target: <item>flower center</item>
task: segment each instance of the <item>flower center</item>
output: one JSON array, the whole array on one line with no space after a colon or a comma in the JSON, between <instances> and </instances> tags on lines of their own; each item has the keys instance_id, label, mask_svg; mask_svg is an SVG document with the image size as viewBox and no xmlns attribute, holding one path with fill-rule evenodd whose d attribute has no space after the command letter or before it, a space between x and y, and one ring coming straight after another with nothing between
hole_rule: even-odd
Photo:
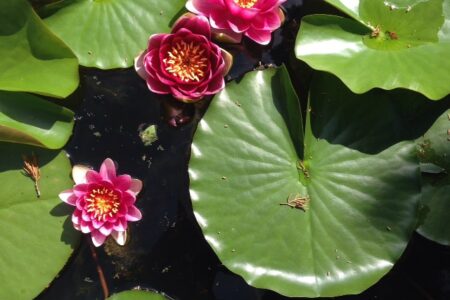
<instances>
[{"instance_id":1,"label":"flower center","mask_svg":"<svg viewBox=\"0 0 450 300\"><path fill-rule=\"evenodd\" d=\"M243 8L251 8L259 1L257 0L234 0L234 2L238 5Z\"/></svg>"},{"instance_id":2,"label":"flower center","mask_svg":"<svg viewBox=\"0 0 450 300\"><path fill-rule=\"evenodd\" d=\"M166 70L174 76L185 82L191 82L196 81L198 82L205 77L205 72L208 65L208 59L205 54L206 50L200 47L202 46L193 42L187 43L184 41L178 41L167 54L163 61L166 67Z\"/></svg>"},{"instance_id":3,"label":"flower center","mask_svg":"<svg viewBox=\"0 0 450 300\"><path fill-rule=\"evenodd\" d=\"M118 195L114 191L104 187L98 189L94 189L90 192L89 197L85 199L88 202L87 207L87 212L92 213L94 218L95 218L99 221L106 221L106 217L112 217L118 212L120 204L120 200Z\"/></svg>"}]
</instances>

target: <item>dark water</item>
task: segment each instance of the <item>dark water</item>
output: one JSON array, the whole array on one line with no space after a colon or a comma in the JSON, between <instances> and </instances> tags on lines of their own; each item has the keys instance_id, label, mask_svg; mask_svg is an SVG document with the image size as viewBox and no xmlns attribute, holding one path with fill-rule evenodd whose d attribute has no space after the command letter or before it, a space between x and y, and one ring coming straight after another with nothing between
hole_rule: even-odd
<instances>
[{"instance_id":1,"label":"dark water","mask_svg":"<svg viewBox=\"0 0 450 300\"><path fill-rule=\"evenodd\" d=\"M228 271L220 262L204 239L192 213L188 189L189 185L187 171L191 139L196 125L195 121L175 128L167 124L167 115L180 114L175 119L191 118L197 109L192 106L177 106L163 105L168 99L151 95L144 82L131 69L107 71L81 69L81 87L69 101L69 105L76 111L76 125L73 136L66 148L73 163L87 164L98 168L104 158L110 157L119 163L119 172L129 174L144 181L144 189L136 204L143 213L143 219L139 222L130 224L130 242L123 248L110 241L96 250L111 293L138 287L162 291L174 299L189 300L211 299L220 300L251 300L288 299L273 292L250 287L238 276ZM450 248L441 246L427 240L416 234L399 262L392 271L377 284L361 295L335 298L343 299L450 299ZM303 102L312 72L307 66L295 60L292 52L300 15L335 11L320 1L308 1L294 0L286 3L287 21L283 29L276 32L274 44L265 48L251 43L227 48L235 54L235 63L228 79L234 79L257 67L286 63L296 81L300 83L298 90ZM90 300L103 298L94 262L90 253L88 240L84 238L80 246L58 278L36 299L43 300ZM151 124L156 124L159 140L149 146L144 146L139 137L139 131Z\"/></svg>"}]
</instances>

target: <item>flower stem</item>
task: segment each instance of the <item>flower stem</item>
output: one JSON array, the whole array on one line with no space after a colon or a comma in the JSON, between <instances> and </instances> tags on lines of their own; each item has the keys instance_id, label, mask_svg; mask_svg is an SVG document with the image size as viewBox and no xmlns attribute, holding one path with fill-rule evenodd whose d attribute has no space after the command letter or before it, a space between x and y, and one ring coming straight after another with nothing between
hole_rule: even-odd
<instances>
[{"instance_id":1,"label":"flower stem","mask_svg":"<svg viewBox=\"0 0 450 300\"><path fill-rule=\"evenodd\" d=\"M102 269L100 264L98 260L97 254L93 245L91 241L89 240L88 242L90 246L91 253L94 261L96 265L96 268L103 291L104 297L106 300L109 296L109 291L107 283Z\"/></svg>"}]
</instances>

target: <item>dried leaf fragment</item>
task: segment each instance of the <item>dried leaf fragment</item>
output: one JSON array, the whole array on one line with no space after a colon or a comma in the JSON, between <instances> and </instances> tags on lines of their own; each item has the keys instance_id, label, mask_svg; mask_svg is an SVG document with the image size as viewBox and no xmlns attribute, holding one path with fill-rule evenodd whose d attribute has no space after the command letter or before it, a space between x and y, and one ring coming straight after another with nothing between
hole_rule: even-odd
<instances>
[{"instance_id":1,"label":"dried leaf fragment","mask_svg":"<svg viewBox=\"0 0 450 300\"><path fill-rule=\"evenodd\" d=\"M39 184L40 176L41 176L37 157L32 151L32 154L28 156L24 155L22 155L23 161L24 161L24 165L23 170L27 176L31 178L34 182L34 184L36 192L38 199L41 195Z\"/></svg>"}]
</instances>

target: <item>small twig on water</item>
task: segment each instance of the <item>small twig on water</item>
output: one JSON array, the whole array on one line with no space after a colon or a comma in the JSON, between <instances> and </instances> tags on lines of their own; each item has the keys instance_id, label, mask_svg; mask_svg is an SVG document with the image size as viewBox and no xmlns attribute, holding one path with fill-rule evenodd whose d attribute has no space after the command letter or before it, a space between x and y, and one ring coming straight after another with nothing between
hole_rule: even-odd
<instances>
[{"instance_id":1,"label":"small twig on water","mask_svg":"<svg viewBox=\"0 0 450 300\"><path fill-rule=\"evenodd\" d=\"M22 157L24 162L24 166L23 169L27 176L29 176L34 182L34 184L36 192L38 199L41 195L41 194L39 186L40 175L41 177L37 156L33 153L29 156L23 155Z\"/></svg>"},{"instance_id":2,"label":"small twig on water","mask_svg":"<svg viewBox=\"0 0 450 300\"><path fill-rule=\"evenodd\" d=\"M90 246L91 253L94 261L96 265L96 268L103 291L104 297L106 300L109 296L109 291L104 274L102 269L98 260L97 254L93 245L91 241L89 240L88 242Z\"/></svg>"}]
</instances>

